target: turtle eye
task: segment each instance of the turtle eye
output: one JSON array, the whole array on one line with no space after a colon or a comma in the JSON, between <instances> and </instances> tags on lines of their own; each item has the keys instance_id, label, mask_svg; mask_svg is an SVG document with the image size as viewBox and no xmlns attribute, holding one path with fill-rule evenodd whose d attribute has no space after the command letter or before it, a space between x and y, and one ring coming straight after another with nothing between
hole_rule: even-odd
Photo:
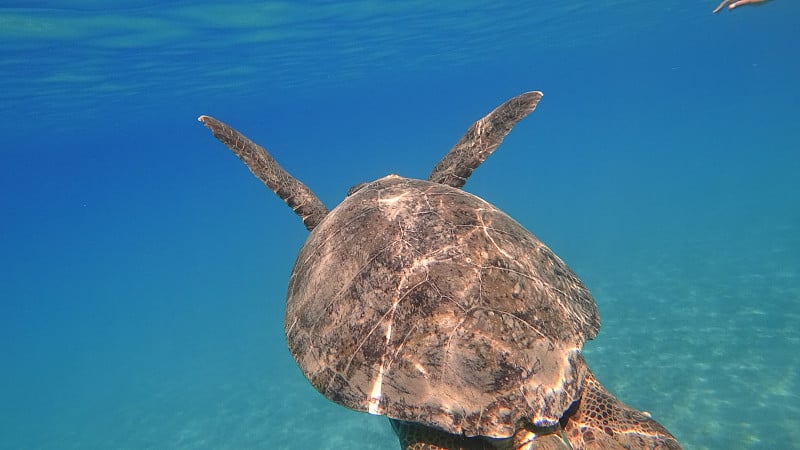
<instances>
[{"instance_id":1,"label":"turtle eye","mask_svg":"<svg viewBox=\"0 0 800 450\"><path fill-rule=\"evenodd\" d=\"M351 196L362 188L369 183L363 182L350 187L347 193L347 197Z\"/></svg>"}]
</instances>

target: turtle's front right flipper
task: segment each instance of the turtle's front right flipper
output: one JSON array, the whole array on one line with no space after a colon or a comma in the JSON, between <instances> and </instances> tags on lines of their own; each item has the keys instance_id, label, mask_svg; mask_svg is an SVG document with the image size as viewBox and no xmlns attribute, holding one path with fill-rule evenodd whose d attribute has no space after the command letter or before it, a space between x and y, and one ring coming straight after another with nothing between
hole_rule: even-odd
<instances>
[{"instance_id":1,"label":"turtle's front right flipper","mask_svg":"<svg viewBox=\"0 0 800 450\"><path fill-rule=\"evenodd\" d=\"M302 219L305 226L310 232L327 215L328 210L315 194L304 184L292 176L276 162L272 156L262 147L253 142L236 130L224 123L210 116L202 115L197 119L211 130L212 134L225 145L243 161L255 176L287 203L292 210Z\"/></svg>"},{"instance_id":2,"label":"turtle's front right flipper","mask_svg":"<svg viewBox=\"0 0 800 450\"><path fill-rule=\"evenodd\" d=\"M463 187L467 179L472 173L502 142L505 137L517 123L533 111L543 96L538 90L524 93L512 98L496 108L486 116L475 122L434 168L429 177L429 181L443 184L458 188Z\"/></svg>"}]
</instances>

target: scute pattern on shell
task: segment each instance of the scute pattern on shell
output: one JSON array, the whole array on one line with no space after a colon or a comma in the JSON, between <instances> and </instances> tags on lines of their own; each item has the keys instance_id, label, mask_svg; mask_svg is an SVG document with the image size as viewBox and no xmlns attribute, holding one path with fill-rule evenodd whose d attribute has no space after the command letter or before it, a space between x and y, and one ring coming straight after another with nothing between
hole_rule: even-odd
<instances>
[{"instance_id":1,"label":"scute pattern on shell","mask_svg":"<svg viewBox=\"0 0 800 450\"><path fill-rule=\"evenodd\" d=\"M540 425L553 425L579 396L587 369L579 353L584 340L593 338L599 329L599 317L593 298L574 273L540 241L503 212L478 197L441 184L389 176L368 184L347 198L314 229L299 254L289 284L285 325L288 347L308 379L323 395L347 407L440 428L454 434L506 437L514 434L516 422L525 417Z\"/></svg>"}]
</instances>

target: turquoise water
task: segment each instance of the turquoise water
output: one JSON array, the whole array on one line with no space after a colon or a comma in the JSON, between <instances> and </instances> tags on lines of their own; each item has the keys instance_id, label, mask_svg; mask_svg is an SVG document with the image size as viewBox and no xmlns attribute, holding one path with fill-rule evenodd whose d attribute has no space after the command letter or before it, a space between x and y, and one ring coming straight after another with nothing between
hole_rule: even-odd
<instances>
[{"instance_id":1,"label":"turquoise water","mask_svg":"<svg viewBox=\"0 0 800 450\"><path fill-rule=\"evenodd\" d=\"M195 120L204 113L229 122L269 149L332 208L353 184L390 173L422 178L471 123L506 99L526 90L543 90L542 103L471 178L464 189L500 206L544 241L574 269L594 293L603 319L599 336L585 346L586 357L602 383L626 403L650 412L689 449L800 448L800 129L800 60L798 54L800 2L781 0L712 15L716 1L514 2L236 2L119 0L111 7L100 1L11 1L0 7L0 271L0 449L108 449L397 448L390 427L383 418L347 411L325 400L305 381L285 347L282 324L284 295L294 256L308 234L298 219Z\"/></svg>"}]
</instances>

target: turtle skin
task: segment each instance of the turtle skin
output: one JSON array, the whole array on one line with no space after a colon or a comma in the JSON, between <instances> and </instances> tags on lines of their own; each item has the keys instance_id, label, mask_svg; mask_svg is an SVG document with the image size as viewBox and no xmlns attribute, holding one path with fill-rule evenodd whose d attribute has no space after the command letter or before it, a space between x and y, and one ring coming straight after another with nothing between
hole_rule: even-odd
<instances>
[{"instance_id":1,"label":"turtle skin","mask_svg":"<svg viewBox=\"0 0 800 450\"><path fill-rule=\"evenodd\" d=\"M403 450L553 450L562 449L585 450L620 450L624 449L677 450L683 448L667 429L657 422L648 414L629 407L617 399L600 384L590 370L584 380L582 396L567 410L557 426L548 429L536 427L529 422L521 423L512 438L491 440L486 438L458 436L436 429L409 422L392 420L392 426Z\"/></svg>"}]
</instances>

